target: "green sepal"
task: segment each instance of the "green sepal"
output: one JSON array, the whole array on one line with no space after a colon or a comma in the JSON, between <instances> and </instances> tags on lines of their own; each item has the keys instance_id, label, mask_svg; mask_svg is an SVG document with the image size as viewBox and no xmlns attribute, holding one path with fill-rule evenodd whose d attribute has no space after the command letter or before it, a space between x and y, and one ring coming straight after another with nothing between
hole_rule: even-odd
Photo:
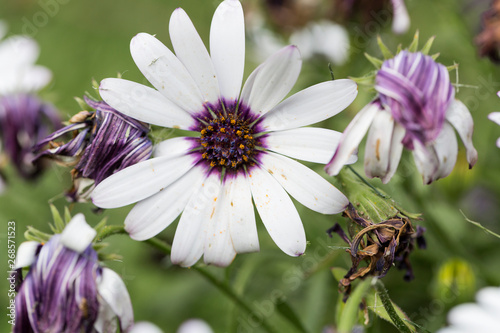
<instances>
[{"instance_id":1,"label":"green sepal","mask_svg":"<svg viewBox=\"0 0 500 333\"><path fill-rule=\"evenodd\" d=\"M61 233L64 228L66 224L63 220L59 212L56 207L52 204L50 204L50 208L52 215L54 224L49 224L49 225L51 229L54 233Z\"/></svg>"},{"instance_id":2,"label":"green sepal","mask_svg":"<svg viewBox=\"0 0 500 333\"><path fill-rule=\"evenodd\" d=\"M435 39L435 36L430 37L428 40L424 45L421 50L422 53L426 55L428 55L429 52Z\"/></svg>"},{"instance_id":3,"label":"green sepal","mask_svg":"<svg viewBox=\"0 0 500 333\"><path fill-rule=\"evenodd\" d=\"M436 60L440 55L440 53L437 53L432 55L431 54L431 58L434 60Z\"/></svg>"},{"instance_id":4,"label":"green sepal","mask_svg":"<svg viewBox=\"0 0 500 333\"><path fill-rule=\"evenodd\" d=\"M384 44L379 34L377 37L377 42L380 49L385 60L393 58L394 56L387 46Z\"/></svg>"},{"instance_id":5,"label":"green sepal","mask_svg":"<svg viewBox=\"0 0 500 333\"><path fill-rule=\"evenodd\" d=\"M365 52L364 55L375 67L376 69L380 69L383 63L383 61L379 59L372 56Z\"/></svg>"},{"instance_id":6,"label":"green sepal","mask_svg":"<svg viewBox=\"0 0 500 333\"><path fill-rule=\"evenodd\" d=\"M361 77L353 77L349 76L348 78L352 80L358 84L363 85L373 86L375 81L375 73L373 72Z\"/></svg>"},{"instance_id":7,"label":"green sepal","mask_svg":"<svg viewBox=\"0 0 500 333\"><path fill-rule=\"evenodd\" d=\"M42 232L38 230L31 226L28 226L27 229L24 234L25 239L29 241L35 241L41 243L46 243L52 236L52 235Z\"/></svg>"},{"instance_id":8,"label":"green sepal","mask_svg":"<svg viewBox=\"0 0 500 333\"><path fill-rule=\"evenodd\" d=\"M411 52L417 52L418 48L419 40L419 31L417 30L414 35L414 38L410 45L409 44L408 51Z\"/></svg>"},{"instance_id":9,"label":"green sepal","mask_svg":"<svg viewBox=\"0 0 500 333\"><path fill-rule=\"evenodd\" d=\"M82 98L78 97L75 96L74 99L77 103L80 106L81 110L88 110L90 107Z\"/></svg>"},{"instance_id":10,"label":"green sepal","mask_svg":"<svg viewBox=\"0 0 500 333\"><path fill-rule=\"evenodd\" d=\"M450 70L450 72L456 69L458 69L459 65L460 64L454 63L454 65L448 66L446 67L449 72Z\"/></svg>"}]
</instances>

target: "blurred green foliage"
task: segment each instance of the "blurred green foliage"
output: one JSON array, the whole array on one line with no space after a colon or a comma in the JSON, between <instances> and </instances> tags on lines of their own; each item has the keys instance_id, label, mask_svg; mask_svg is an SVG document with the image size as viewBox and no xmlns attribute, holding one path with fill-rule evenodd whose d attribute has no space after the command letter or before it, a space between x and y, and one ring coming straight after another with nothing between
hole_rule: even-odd
<instances>
[{"instance_id":1,"label":"blurred green foliage","mask_svg":"<svg viewBox=\"0 0 500 333\"><path fill-rule=\"evenodd\" d=\"M487 59L479 59L473 39L480 29L480 14L489 2L445 0L406 0L411 19L410 33L395 37L390 30L390 22L379 25L372 31L354 30L355 24L347 26L351 34L351 58L345 65L333 68L336 77L361 76L373 70L363 53L380 56L375 37L378 32L393 51L399 43L407 46L417 28L422 40L437 36L430 54L440 52L439 62L448 65L459 63L459 82L474 88L461 87L456 95L470 108L475 122L474 143L479 153L479 162L469 171L461 145L457 165L450 176L429 186L423 186L410 153L404 154L397 174L387 186L375 179L371 182L393 197L408 211L422 213L423 221L416 222L426 227L427 250L415 250L411 257L416 279L409 283L403 281L403 273L394 269L383 279L392 299L415 322L432 331L445 324L447 310L458 302L472 300L473 291L484 285L500 285L499 240L467 222L461 213L498 233L500 217L500 150L495 145L500 128L486 119L488 113L500 110L500 100L495 94L500 88L500 70ZM299 317L308 332L320 332L323 327L335 324L335 310L340 297L329 267L351 267L348 254L329 246L345 246L338 237L330 238L324 232L336 222L346 225L342 216L324 216L297 205L310 243L305 255L299 258L288 257L276 247L258 220L261 252L238 256L228 269L209 267L210 272L231 285L258 310L250 316L240 312L228 298L193 270L172 266L162 254L145 244L133 241L124 235L108 238L109 250L123 256L123 261L108 263L123 278L131 295L136 319L152 321L166 332L174 332L181 322L192 317L204 318L217 332L260 332L259 324L265 316L279 332L293 332L297 329L279 315L276 304L284 300ZM181 6L188 12L206 43L208 38L211 15L220 1L192 0L142 0L86 0L3 0L0 4L1 17L10 25L9 34L31 33L42 47L38 63L52 69L54 76L53 83L40 93L43 98L55 104L65 120L80 110L72 98L92 90L90 81L120 75L129 80L146 83L129 54L129 40L140 31L154 34L169 47L168 20L174 8ZM28 183L16 177L14 170L7 170L9 189L0 199L0 253L6 253L7 221L16 221L17 245L22 242L26 226L31 225L48 232L51 213L47 202L51 201L61 210L66 203L60 194L71 185L69 170L53 164L37 182ZM358 98L346 111L322 123L323 127L342 131L352 118L375 94L368 89L360 86ZM331 78L327 63L310 61L304 64L301 77L293 91ZM110 224L122 224L130 207L95 214L92 205L76 204L71 206L72 213L83 212L92 226L106 216ZM453 274L452 262L460 262L470 275L465 286L457 285L453 293L445 293L449 283L462 283ZM367 332L396 332L391 325L372 316ZM0 307L5 310L8 303L6 273L2 273ZM172 225L159 236L170 243L177 225ZM0 331L10 331L6 316L2 315ZM1 255L0 272L7 272L7 257ZM362 174L363 147L356 168ZM254 68L255 62L248 59L247 74ZM310 165L324 175L321 165ZM451 72L452 81L456 81L456 72Z\"/></svg>"}]
</instances>

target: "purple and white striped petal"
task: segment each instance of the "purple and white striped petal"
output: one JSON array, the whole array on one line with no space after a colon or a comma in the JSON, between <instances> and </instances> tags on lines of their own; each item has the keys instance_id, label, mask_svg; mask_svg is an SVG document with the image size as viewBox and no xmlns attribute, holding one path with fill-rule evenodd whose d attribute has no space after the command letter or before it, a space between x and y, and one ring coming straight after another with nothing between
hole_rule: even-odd
<instances>
[{"instance_id":1,"label":"purple and white striped petal","mask_svg":"<svg viewBox=\"0 0 500 333\"><path fill-rule=\"evenodd\" d=\"M452 127L449 123L445 123L441 132L433 146L439 159L439 168L437 172L434 180L444 178L450 174L454 167L457 159L458 149L458 145L455 133Z\"/></svg>"},{"instance_id":2,"label":"purple and white striped petal","mask_svg":"<svg viewBox=\"0 0 500 333\"><path fill-rule=\"evenodd\" d=\"M243 78L245 57L245 31L243 10L240 1L236 0L224 0L217 8L214 14L210 30L210 50L212 59L219 83L221 96L230 101L236 102L239 96Z\"/></svg>"},{"instance_id":3,"label":"purple and white striped petal","mask_svg":"<svg viewBox=\"0 0 500 333\"><path fill-rule=\"evenodd\" d=\"M416 166L423 179L423 183L427 185L433 182L437 177L439 170L440 162L435 150L432 145L428 146L424 146L419 142L415 140L413 154Z\"/></svg>"}]
</instances>

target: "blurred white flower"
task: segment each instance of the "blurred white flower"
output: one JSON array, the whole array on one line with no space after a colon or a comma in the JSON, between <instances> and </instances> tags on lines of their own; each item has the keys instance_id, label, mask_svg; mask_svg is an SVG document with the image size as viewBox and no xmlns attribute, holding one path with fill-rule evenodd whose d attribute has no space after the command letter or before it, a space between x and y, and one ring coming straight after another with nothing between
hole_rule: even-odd
<instances>
[{"instance_id":1,"label":"blurred white flower","mask_svg":"<svg viewBox=\"0 0 500 333\"><path fill-rule=\"evenodd\" d=\"M151 323L147 322L139 322L135 324L129 332L130 333L163 333L163 331L155 325Z\"/></svg>"},{"instance_id":2,"label":"blurred white flower","mask_svg":"<svg viewBox=\"0 0 500 333\"><path fill-rule=\"evenodd\" d=\"M448 320L450 326L439 330L437 333L494 333L499 332L500 324L500 287L487 287L479 291L476 295L477 303L468 303L459 305L453 308L448 314Z\"/></svg>"},{"instance_id":3,"label":"blurred white flower","mask_svg":"<svg viewBox=\"0 0 500 333\"><path fill-rule=\"evenodd\" d=\"M500 112L493 112L488 115L488 119L489 119L494 122L500 125ZM498 138L496 142L497 147L499 147L500 149L500 138ZM497 91L497 96L499 96L500 98L500 90L498 93Z\"/></svg>"},{"instance_id":4,"label":"blurred white flower","mask_svg":"<svg viewBox=\"0 0 500 333\"><path fill-rule=\"evenodd\" d=\"M204 321L200 319L190 319L181 324L182 325L178 328L177 333L213 333L213 331L209 325Z\"/></svg>"}]
</instances>

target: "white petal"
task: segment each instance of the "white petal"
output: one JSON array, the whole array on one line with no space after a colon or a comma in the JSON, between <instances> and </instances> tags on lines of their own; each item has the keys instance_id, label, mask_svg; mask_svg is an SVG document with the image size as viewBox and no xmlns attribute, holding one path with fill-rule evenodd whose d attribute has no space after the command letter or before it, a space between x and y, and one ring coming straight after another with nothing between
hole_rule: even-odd
<instances>
[{"instance_id":1,"label":"white petal","mask_svg":"<svg viewBox=\"0 0 500 333\"><path fill-rule=\"evenodd\" d=\"M376 103L371 103L366 106L354 117L345 130L342 136L341 141L332 159L325 168L326 172L330 175L337 175L359 145L362 139L366 133L376 114L381 111L380 106Z\"/></svg>"},{"instance_id":2,"label":"white petal","mask_svg":"<svg viewBox=\"0 0 500 333\"><path fill-rule=\"evenodd\" d=\"M268 172L263 170L258 167L255 167L248 172L248 178L255 204L263 223L271 237L279 248L288 255L293 256L299 256L304 253L306 245L306 239L304 229L298 213L291 200L283 188Z\"/></svg>"},{"instance_id":3,"label":"white petal","mask_svg":"<svg viewBox=\"0 0 500 333\"><path fill-rule=\"evenodd\" d=\"M194 167L178 180L158 193L136 204L125 219L125 229L129 234L132 239L140 241L148 239L154 236L169 226L184 209L195 190L199 189L201 182L204 178L205 172L201 167Z\"/></svg>"},{"instance_id":4,"label":"white petal","mask_svg":"<svg viewBox=\"0 0 500 333\"><path fill-rule=\"evenodd\" d=\"M403 149L402 141L405 135L405 131L404 127L397 123L395 123L391 141L390 154L390 158L389 163L388 170L385 176L381 178L382 182L385 184L389 182L389 181L395 173L399 164Z\"/></svg>"},{"instance_id":5,"label":"white petal","mask_svg":"<svg viewBox=\"0 0 500 333\"><path fill-rule=\"evenodd\" d=\"M275 179L279 182L288 193L303 205L315 211L325 214L335 214L344 210L349 203L348 199L337 189L325 179L312 170L301 164L289 158L273 153L262 154L261 162L263 168L273 175Z\"/></svg>"},{"instance_id":6,"label":"white petal","mask_svg":"<svg viewBox=\"0 0 500 333\"><path fill-rule=\"evenodd\" d=\"M338 145L342 133L336 131L320 128L307 127L274 132L270 132L265 139L265 146L271 150L297 159L324 164L328 163L332 157Z\"/></svg>"},{"instance_id":7,"label":"white petal","mask_svg":"<svg viewBox=\"0 0 500 333\"><path fill-rule=\"evenodd\" d=\"M481 307L491 314L496 316L500 316L500 288L496 287L487 287L482 289L476 294L476 298Z\"/></svg>"},{"instance_id":8,"label":"white petal","mask_svg":"<svg viewBox=\"0 0 500 333\"><path fill-rule=\"evenodd\" d=\"M313 124L326 119L335 115L346 108L355 98L357 94L357 86L354 81L346 79L329 81L318 84L296 93L279 104L268 113L264 117L262 125L265 130L279 130L290 129Z\"/></svg>"},{"instance_id":9,"label":"white petal","mask_svg":"<svg viewBox=\"0 0 500 333\"><path fill-rule=\"evenodd\" d=\"M18 90L25 92L34 92L39 90L46 86L50 82L52 78L52 72L48 68L41 66L36 65L24 69L19 75L19 83Z\"/></svg>"},{"instance_id":10,"label":"white petal","mask_svg":"<svg viewBox=\"0 0 500 333\"><path fill-rule=\"evenodd\" d=\"M394 121L390 113L382 111L377 113L372 123L367 137L364 161L365 172L368 178L378 177L383 178L387 174L389 166L391 142L392 140L394 125Z\"/></svg>"},{"instance_id":11,"label":"white petal","mask_svg":"<svg viewBox=\"0 0 500 333\"><path fill-rule=\"evenodd\" d=\"M95 229L88 225L83 214L79 213L80 214L76 214L66 226L61 234L60 240L61 244L70 249L79 253L83 253L92 242L97 233Z\"/></svg>"},{"instance_id":12,"label":"white petal","mask_svg":"<svg viewBox=\"0 0 500 333\"><path fill-rule=\"evenodd\" d=\"M228 182L227 187L229 199L227 208L229 212L230 221L229 224L230 233L234 249L238 253L246 253L259 251L259 243L256 223L253 205L251 195L251 190L245 175L238 174L235 178L226 181Z\"/></svg>"},{"instance_id":13,"label":"white petal","mask_svg":"<svg viewBox=\"0 0 500 333\"><path fill-rule=\"evenodd\" d=\"M269 58L255 70L257 74L253 76L249 83L246 83L242 91L241 100L250 107L252 111L260 115L265 114L275 106L289 93L296 81L299 75L302 63L299 51L296 46L287 46L277 52Z\"/></svg>"},{"instance_id":14,"label":"white petal","mask_svg":"<svg viewBox=\"0 0 500 333\"><path fill-rule=\"evenodd\" d=\"M493 112L488 115L488 119L489 119L494 122L498 124L499 126L500 124L500 112Z\"/></svg>"},{"instance_id":15,"label":"white petal","mask_svg":"<svg viewBox=\"0 0 500 333\"><path fill-rule=\"evenodd\" d=\"M130 48L132 56L137 66L152 85L172 102L188 112L193 114L202 111L204 99L194 80L179 59L164 45L154 37L146 33L140 33L133 38L131 42Z\"/></svg>"},{"instance_id":16,"label":"white petal","mask_svg":"<svg viewBox=\"0 0 500 333\"><path fill-rule=\"evenodd\" d=\"M212 329L211 328L207 323L202 320L198 319L191 319L182 323L180 327L178 329L176 333L213 333Z\"/></svg>"},{"instance_id":17,"label":"white petal","mask_svg":"<svg viewBox=\"0 0 500 333\"><path fill-rule=\"evenodd\" d=\"M409 30L410 24L410 18L403 0L392 0L393 8L393 14L392 31L396 34L403 34Z\"/></svg>"},{"instance_id":18,"label":"white petal","mask_svg":"<svg viewBox=\"0 0 500 333\"><path fill-rule=\"evenodd\" d=\"M436 178L438 172L439 166L439 159L437 155L433 146L424 146L416 140L414 140L414 147L413 154L414 158L417 168L422 176L424 184L429 184L433 182Z\"/></svg>"},{"instance_id":19,"label":"white petal","mask_svg":"<svg viewBox=\"0 0 500 333\"><path fill-rule=\"evenodd\" d=\"M230 215L231 211L228 209L230 205L230 198L228 194L228 183L222 186L218 196L213 210L207 222L206 229L206 235L204 247L204 262L207 264L211 264L222 267L228 266L233 260L236 254L232 243L229 226L230 222Z\"/></svg>"},{"instance_id":20,"label":"white petal","mask_svg":"<svg viewBox=\"0 0 500 333\"><path fill-rule=\"evenodd\" d=\"M23 267L27 267L32 265L36 258L36 252L41 244L35 241L26 241L21 243L16 254L15 268L13 269L18 269Z\"/></svg>"},{"instance_id":21,"label":"white petal","mask_svg":"<svg viewBox=\"0 0 500 333\"><path fill-rule=\"evenodd\" d=\"M0 44L0 68L26 67L35 63L39 55L40 51L38 44L34 39L25 36L15 35L3 40Z\"/></svg>"},{"instance_id":22,"label":"white petal","mask_svg":"<svg viewBox=\"0 0 500 333\"><path fill-rule=\"evenodd\" d=\"M245 34L243 10L241 4L238 0L225 0L219 5L214 14L212 21L210 33L210 49L212 59L219 82L221 95L226 99L236 101L239 95L243 77L245 57Z\"/></svg>"},{"instance_id":23,"label":"white petal","mask_svg":"<svg viewBox=\"0 0 500 333\"><path fill-rule=\"evenodd\" d=\"M112 270L104 267L102 270L102 275L97 284L97 289L99 294L105 301L117 316L118 316L122 330L128 331L134 323L132 304L126 287L119 275Z\"/></svg>"},{"instance_id":24,"label":"white petal","mask_svg":"<svg viewBox=\"0 0 500 333\"><path fill-rule=\"evenodd\" d=\"M448 321L461 329L473 332L497 332L500 325L500 322L497 317L491 315L476 304L467 303L454 307L448 314Z\"/></svg>"},{"instance_id":25,"label":"white petal","mask_svg":"<svg viewBox=\"0 0 500 333\"><path fill-rule=\"evenodd\" d=\"M460 137L463 142L467 152L467 160L469 164L469 168L472 168L475 164L478 158L478 154L472 143L473 125L473 120L471 115L468 109L462 102L458 100L454 100L451 104L446 112L446 120L452 124L459 134Z\"/></svg>"},{"instance_id":26,"label":"white petal","mask_svg":"<svg viewBox=\"0 0 500 333\"><path fill-rule=\"evenodd\" d=\"M173 103L155 89L128 80L113 78L109 78L101 81L99 91L101 96L105 102L115 109L124 114L144 122L160 126L175 128L187 129L195 124L194 119L180 107Z\"/></svg>"},{"instance_id":27,"label":"white petal","mask_svg":"<svg viewBox=\"0 0 500 333\"><path fill-rule=\"evenodd\" d=\"M168 139L161 142L155 145L153 149L153 156L156 157L168 157L166 156L172 157L179 156L186 153L193 149L194 143L191 137L175 137L177 138Z\"/></svg>"},{"instance_id":28,"label":"white petal","mask_svg":"<svg viewBox=\"0 0 500 333\"><path fill-rule=\"evenodd\" d=\"M219 98L219 86L214 67L211 59L206 48L203 43L192 22L184 10L178 7L172 14L169 25L169 31L172 44L176 54L191 75L202 92L204 100L213 103L217 102Z\"/></svg>"},{"instance_id":29,"label":"white petal","mask_svg":"<svg viewBox=\"0 0 500 333\"><path fill-rule=\"evenodd\" d=\"M153 324L148 322L138 322L133 325L133 326L129 333L163 333L163 332L160 328Z\"/></svg>"},{"instance_id":30,"label":"white petal","mask_svg":"<svg viewBox=\"0 0 500 333\"><path fill-rule=\"evenodd\" d=\"M219 197L221 191L220 176L214 172L203 182L200 189L198 189L190 199L180 219L179 224L176 230L172 246L171 257L172 263L187 267L196 263L203 253L207 231L207 226L208 222L213 216L215 212L217 198Z\"/></svg>"},{"instance_id":31,"label":"white petal","mask_svg":"<svg viewBox=\"0 0 500 333\"><path fill-rule=\"evenodd\" d=\"M112 208L121 207L144 199L162 190L166 187L174 182L187 172L197 161L198 157L191 155L182 155L177 157L160 157L151 159L135 164L116 173L107 178L96 186L91 196L94 204L99 207L104 208Z\"/></svg>"},{"instance_id":32,"label":"white petal","mask_svg":"<svg viewBox=\"0 0 500 333\"><path fill-rule=\"evenodd\" d=\"M322 54L336 65L342 65L348 59L350 46L349 35L347 31L343 26L327 21L323 21L313 26L313 31L317 52Z\"/></svg>"},{"instance_id":33,"label":"white petal","mask_svg":"<svg viewBox=\"0 0 500 333\"><path fill-rule=\"evenodd\" d=\"M458 151L458 145L457 141L456 136L452 127L448 123L444 123L443 127L439 135L434 144L434 148L439 159L439 168L436 174L435 180L446 177L450 174L454 167L456 162Z\"/></svg>"}]
</instances>

